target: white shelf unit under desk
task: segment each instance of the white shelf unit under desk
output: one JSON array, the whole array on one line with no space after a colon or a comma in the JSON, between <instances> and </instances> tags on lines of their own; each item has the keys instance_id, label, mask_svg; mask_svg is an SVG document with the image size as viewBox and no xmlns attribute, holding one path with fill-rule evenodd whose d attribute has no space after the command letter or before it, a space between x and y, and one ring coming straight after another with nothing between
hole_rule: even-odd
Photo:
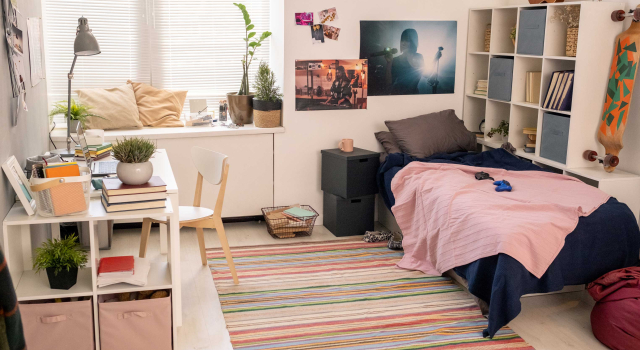
<instances>
[{"instance_id":1,"label":"white shelf unit under desk","mask_svg":"<svg viewBox=\"0 0 640 350\"><path fill-rule=\"evenodd\" d=\"M30 217L19 202L15 203L3 221L3 243L5 256L19 302L45 300L57 298L82 297L89 296L93 298L94 331L95 349L100 350L100 335L98 301L99 295L146 290L171 290L172 314L172 330L173 348L177 350L177 329L182 324L181 297L179 224L178 215L178 191L165 150L158 150L152 161L154 168L154 175L160 176L167 185L166 207L161 209L141 210L112 213L106 213L99 197L92 195L88 211L82 214L57 217L43 217L37 214ZM171 218L171 226L168 231L170 237L161 237L161 241L165 241L167 256L167 262L152 262L147 285L141 287L123 283L102 287L97 287L97 267L100 257L99 244L95 228L99 222L121 220L132 221L146 217L164 217ZM62 222L88 222L90 243L88 266L79 270L77 282L70 290L51 289L45 270L37 274L32 268L32 249L30 233L30 225L47 224L57 224Z\"/></svg>"}]
</instances>

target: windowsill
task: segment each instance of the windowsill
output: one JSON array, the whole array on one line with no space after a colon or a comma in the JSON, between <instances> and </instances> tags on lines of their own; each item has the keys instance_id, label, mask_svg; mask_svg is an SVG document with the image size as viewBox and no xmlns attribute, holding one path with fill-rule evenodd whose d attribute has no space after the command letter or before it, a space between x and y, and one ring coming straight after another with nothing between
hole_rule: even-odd
<instances>
[{"instance_id":1,"label":"windowsill","mask_svg":"<svg viewBox=\"0 0 640 350\"><path fill-rule=\"evenodd\" d=\"M267 128L259 128L251 124L235 129L231 129L223 126L205 127L189 127L159 128L147 127L140 129L118 130L105 130L105 141L110 142L114 141L119 137L125 137L142 136L154 139L168 139L190 137L188 138L199 137L234 136L245 135L285 133L285 127ZM51 133L51 137L54 142L64 142L66 139L66 128L57 128Z\"/></svg>"}]
</instances>

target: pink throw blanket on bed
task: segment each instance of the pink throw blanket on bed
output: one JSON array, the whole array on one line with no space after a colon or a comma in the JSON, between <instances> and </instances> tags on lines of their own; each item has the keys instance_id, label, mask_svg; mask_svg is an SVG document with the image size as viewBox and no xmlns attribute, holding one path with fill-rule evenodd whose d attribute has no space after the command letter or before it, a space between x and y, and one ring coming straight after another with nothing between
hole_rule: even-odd
<instances>
[{"instance_id":1,"label":"pink throw blanket on bed","mask_svg":"<svg viewBox=\"0 0 640 350\"><path fill-rule=\"evenodd\" d=\"M454 164L441 164L413 162L395 175L391 185L396 201L392 210L404 235L403 246L405 255L397 266L430 274L439 275L452 268L470 263L481 258L503 253L515 258L529 271L538 278L542 276L563 247L566 236L574 230L580 216L588 216L611 197L600 190L569 176L537 171L509 171L501 169L473 167ZM508 180L513 188L513 192L496 192L492 180L477 181L474 176L478 171L485 171L497 180Z\"/></svg>"}]
</instances>

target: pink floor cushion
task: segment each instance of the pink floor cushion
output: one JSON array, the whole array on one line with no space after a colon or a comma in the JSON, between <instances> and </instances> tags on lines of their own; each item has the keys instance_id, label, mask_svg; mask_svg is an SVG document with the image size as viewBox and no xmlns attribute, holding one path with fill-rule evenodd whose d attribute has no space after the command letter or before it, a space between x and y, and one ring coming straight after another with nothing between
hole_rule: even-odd
<instances>
[{"instance_id":1,"label":"pink floor cushion","mask_svg":"<svg viewBox=\"0 0 640 350\"><path fill-rule=\"evenodd\" d=\"M592 331L598 340L611 349L620 350L640 349L640 267L631 267L613 271L606 274L588 285L588 292L597 302L592 311L591 316Z\"/></svg>"}]
</instances>

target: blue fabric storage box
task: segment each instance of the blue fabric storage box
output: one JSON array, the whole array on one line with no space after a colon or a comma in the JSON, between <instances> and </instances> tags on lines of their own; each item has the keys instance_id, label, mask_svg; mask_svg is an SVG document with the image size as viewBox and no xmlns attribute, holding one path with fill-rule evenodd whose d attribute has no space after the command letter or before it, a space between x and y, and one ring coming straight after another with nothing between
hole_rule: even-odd
<instances>
[{"instance_id":1,"label":"blue fabric storage box","mask_svg":"<svg viewBox=\"0 0 640 350\"><path fill-rule=\"evenodd\" d=\"M518 42L517 53L520 54L535 55L542 56L544 49L545 30L547 9L525 9L520 12L519 26L517 34L518 36Z\"/></svg>"},{"instance_id":2,"label":"blue fabric storage box","mask_svg":"<svg viewBox=\"0 0 640 350\"><path fill-rule=\"evenodd\" d=\"M541 140L540 156L547 159L566 164L566 160L568 143L568 138L570 122L570 118L568 116L550 113L544 113Z\"/></svg>"},{"instance_id":3,"label":"blue fabric storage box","mask_svg":"<svg viewBox=\"0 0 640 350\"><path fill-rule=\"evenodd\" d=\"M490 59L490 70L488 86L488 98L505 101L511 101L514 60L510 58L495 57Z\"/></svg>"}]
</instances>

